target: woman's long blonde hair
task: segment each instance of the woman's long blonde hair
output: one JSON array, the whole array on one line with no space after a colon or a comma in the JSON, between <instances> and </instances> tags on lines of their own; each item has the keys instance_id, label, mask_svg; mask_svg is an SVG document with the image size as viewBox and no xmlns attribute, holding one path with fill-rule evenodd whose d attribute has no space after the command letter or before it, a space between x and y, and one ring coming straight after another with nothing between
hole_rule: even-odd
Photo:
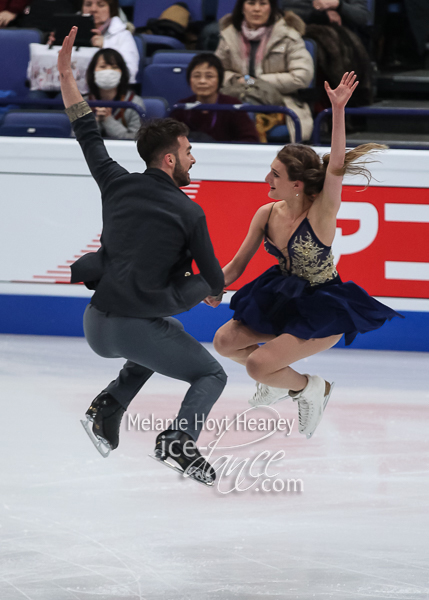
<instances>
[{"instance_id":1,"label":"woman's long blonde hair","mask_svg":"<svg viewBox=\"0 0 429 600\"><path fill-rule=\"evenodd\" d=\"M310 147L302 144L289 144L278 152L277 158L285 165L289 178L293 181L302 181L304 184L304 193L311 199L322 191L330 158L330 154L325 154L321 159L317 153ZM372 178L370 171L366 166L369 162L376 162L373 160L358 160L362 157L380 151L385 150L387 146L374 143L370 143L360 145L346 152L343 168L331 171L336 175L343 176L346 174L355 175L361 175L366 178L368 185Z\"/></svg>"}]
</instances>

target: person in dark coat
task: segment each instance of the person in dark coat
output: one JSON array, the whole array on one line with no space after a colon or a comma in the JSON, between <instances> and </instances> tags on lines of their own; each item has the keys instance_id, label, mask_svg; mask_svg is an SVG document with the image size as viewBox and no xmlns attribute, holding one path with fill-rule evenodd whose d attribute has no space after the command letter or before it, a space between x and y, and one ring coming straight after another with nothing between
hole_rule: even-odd
<instances>
[{"instance_id":1,"label":"person in dark coat","mask_svg":"<svg viewBox=\"0 0 429 600\"><path fill-rule=\"evenodd\" d=\"M281 6L283 10L290 10L302 18L305 23L309 24L328 25L332 23L343 26L360 35L365 34L365 30L370 20L370 14L367 0L282 0Z\"/></svg>"},{"instance_id":2,"label":"person in dark coat","mask_svg":"<svg viewBox=\"0 0 429 600\"><path fill-rule=\"evenodd\" d=\"M30 4L31 0L0 0L0 28L4 28L11 24L14 26L15 24L14 22L19 14L23 13L24 9Z\"/></svg>"},{"instance_id":3,"label":"person in dark coat","mask_svg":"<svg viewBox=\"0 0 429 600\"><path fill-rule=\"evenodd\" d=\"M190 184L189 170L195 162L187 136L188 130L185 125L172 119L144 123L137 135L137 150L149 168L143 173L130 173L109 157L92 111L79 92L71 68L71 52L77 30L75 26L65 40L57 62L65 108L90 170L101 191L103 222L100 251L83 256L72 267L72 282L83 282L96 289L84 316L84 332L90 347L104 358L123 357L127 360L117 379L108 385L92 403L87 412L86 429L91 438L88 422L93 421L93 442L104 455L118 446L120 421L130 402L154 372L188 382L190 386L174 423L157 438L155 454L161 461L173 455L168 451L173 444L176 451L175 459L183 471L196 461L207 470L195 444L205 419L226 385L226 376L221 366L201 344L185 332L181 323L170 316L190 309L209 295L222 293L224 285L223 273L214 254L202 208L178 188ZM200 274L192 275L192 260L196 261ZM213 482L215 473L210 470L205 483ZM193 458L188 460L188 448Z\"/></svg>"},{"instance_id":4,"label":"person in dark coat","mask_svg":"<svg viewBox=\"0 0 429 600\"><path fill-rule=\"evenodd\" d=\"M259 143L259 137L254 123L246 113L235 111L207 111L175 109L170 116L184 123L190 128L190 139L194 141L238 142ZM219 93L223 83L224 69L220 59L212 53L199 53L191 61L187 70L187 80L194 94L179 101L180 104L200 102L206 104L240 104L240 100L232 96Z\"/></svg>"}]
</instances>

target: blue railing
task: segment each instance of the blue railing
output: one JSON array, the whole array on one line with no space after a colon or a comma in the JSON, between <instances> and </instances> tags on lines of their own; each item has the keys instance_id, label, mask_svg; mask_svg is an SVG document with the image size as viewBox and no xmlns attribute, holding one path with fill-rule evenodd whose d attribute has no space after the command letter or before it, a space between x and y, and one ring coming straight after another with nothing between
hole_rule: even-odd
<instances>
[{"instance_id":1,"label":"blue railing","mask_svg":"<svg viewBox=\"0 0 429 600\"><path fill-rule=\"evenodd\" d=\"M255 105L249 104L235 104L235 105L191 103L186 103L184 104L175 104L172 109L196 110L215 111L235 111L242 112L265 113L282 113L291 117L295 126L295 141L298 143L302 141L301 125L298 117L296 113L284 106Z\"/></svg>"},{"instance_id":2,"label":"blue railing","mask_svg":"<svg viewBox=\"0 0 429 600\"><path fill-rule=\"evenodd\" d=\"M59 107L64 109L64 104L61 98L50 99L22 98L18 96L9 96L4 98L0 98L0 106L12 105L38 107L36 106L45 107ZM92 107L99 106L97 107L120 108L127 108L135 110L143 120L146 116L144 109L140 106L132 102L118 101L91 100L87 103Z\"/></svg>"},{"instance_id":3,"label":"blue railing","mask_svg":"<svg viewBox=\"0 0 429 600\"><path fill-rule=\"evenodd\" d=\"M396 108L382 107L378 108L374 107L362 107L358 108L345 108L345 115L373 116L388 117L394 116L401 117L429 117L429 109L423 109L417 108L413 109L401 108ZM321 145L320 138L320 134L321 124L324 119L332 114L332 109L325 109L317 115L314 123L313 138L312 143L317 146Z\"/></svg>"}]
</instances>

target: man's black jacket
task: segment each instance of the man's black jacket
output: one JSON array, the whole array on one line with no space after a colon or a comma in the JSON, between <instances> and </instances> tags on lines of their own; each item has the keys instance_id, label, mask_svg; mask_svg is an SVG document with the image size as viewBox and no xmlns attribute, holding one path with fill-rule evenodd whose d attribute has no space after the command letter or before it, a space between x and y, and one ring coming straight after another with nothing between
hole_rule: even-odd
<instances>
[{"instance_id":1,"label":"man's black jacket","mask_svg":"<svg viewBox=\"0 0 429 600\"><path fill-rule=\"evenodd\" d=\"M92 113L86 103L78 103L67 110L91 173L101 190L103 219L102 246L99 252L86 254L72 265L71 283L83 282L96 290L91 301L99 310L122 316L144 318L170 316L190 309L209 295L218 295L224 287L224 277L213 250L202 208L177 187L171 177L160 169L150 168L143 173L130 173L109 157ZM192 258L196 262L201 275L193 275L191 268Z\"/></svg>"}]
</instances>

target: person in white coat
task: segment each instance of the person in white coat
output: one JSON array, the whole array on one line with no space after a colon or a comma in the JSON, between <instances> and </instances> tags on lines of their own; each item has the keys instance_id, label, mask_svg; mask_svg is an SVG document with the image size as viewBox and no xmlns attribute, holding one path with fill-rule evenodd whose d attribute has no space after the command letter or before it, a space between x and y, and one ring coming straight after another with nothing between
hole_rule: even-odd
<instances>
[{"instance_id":1,"label":"person in white coat","mask_svg":"<svg viewBox=\"0 0 429 600\"><path fill-rule=\"evenodd\" d=\"M128 69L131 84L135 83L139 64L139 55L137 46L130 31L127 29L126 25L119 17L119 9L118 0L83 0L82 7L82 14L89 14L93 16L95 28L93 31L94 35L91 40L92 46L100 48L110 48L118 51L123 57Z\"/></svg>"}]
</instances>

